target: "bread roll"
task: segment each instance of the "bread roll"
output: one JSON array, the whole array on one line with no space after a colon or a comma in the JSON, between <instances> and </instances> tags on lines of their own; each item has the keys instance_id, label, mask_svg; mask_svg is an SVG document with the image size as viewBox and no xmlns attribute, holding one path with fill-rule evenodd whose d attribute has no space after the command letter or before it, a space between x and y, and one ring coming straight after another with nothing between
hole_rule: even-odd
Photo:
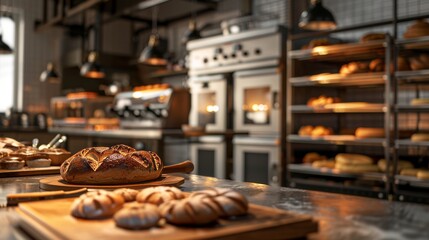
<instances>
[{"instance_id":1,"label":"bread roll","mask_svg":"<svg viewBox=\"0 0 429 240\"><path fill-rule=\"evenodd\" d=\"M345 165L372 165L373 163L372 159L369 157L364 155L358 154L352 154L344 153L340 153L335 156L335 159L336 163L342 164Z\"/></svg>"},{"instance_id":2,"label":"bread roll","mask_svg":"<svg viewBox=\"0 0 429 240\"><path fill-rule=\"evenodd\" d=\"M206 196L214 198L213 200L219 208L220 211L219 214L220 217L230 217L242 215L246 214L248 210L248 202L246 198L241 194L237 192L230 189L215 188L211 188L206 190L195 192L190 195L190 197Z\"/></svg>"},{"instance_id":3,"label":"bread roll","mask_svg":"<svg viewBox=\"0 0 429 240\"><path fill-rule=\"evenodd\" d=\"M338 163L338 161L335 165L335 169L336 169L342 172L349 173L355 173L374 172L378 172L379 170L378 166L373 164L363 165L354 165Z\"/></svg>"},{"instance_id":4,"label":"bread roll","mask_svg":"<svg viewBox=\"0 0 429 240\"><path fill-rule=\"evenodd\" d=\"M211 223L217 220L219 216L220 212L219 206L213 201L213 198L204 196L199 196L197 197L191 197L179 200L175 200L171 201L165 203L160 206L161 211L161 215L165 218L168 223L179 225L201 225Z\"/></svg>"},{"instance_id":5,"label":"bread roll","mask_svg":"<svg viewBox=\"0 0 429 240\"><path fill-rule=\"evenodd\" d=\"M416 177L419 179L424 180L429 180L429 170L419 170L417 173Z\"/></svg>"},{"instance_id":6,"label":"bread roll","mask_svg":"<svg viewBox=\"0 0 429 240\"><path fill-rule=\"evenodd\" d=\"M413 24L409 26L405 32L404 31L403 37L407 39L411 38L415 38L429 35L429 23L424 20L425 19L419 19L421 20L416 20Z\"/></svg>"},{"instance_id":7,"label":"bread roll","mask_svg":"<svg viewBox=\"0 0 429 240\"><path fill-rule=\"evenodd\" d=\"M411 136L411 141L416 142L420 142L429 141L429 133L416 133Z\"/></svg>"},{"instance_id":8,"label":"bread roll","mask_svg":"<svg viewBox=\"0 0 429 240\"><path fill-rule=\"evenodd\" d=\"M182 199L185 197L182 191L177 188L173 187L160 186L158 187L152 187L141 190L141 192L137 194L136 200L141 203L150 203L156 205L160 205L166 202L168 202L174 200Z\"/></svg>"},{"instance_id":9,"label":"bread roll","mask_svg":"<svg viewBox=\"0 0 429 240\"><path fill-rule=\"evenodd\" d=\"M385 69L385 62L381 59L375 59L370 62L369 67L370 71L375 72L383 72Z\"/></svg>"},{"instance_id":10,"label":"bread roll","mask_svg":"<svg viewBox=\"0 0 429 240\"><path fill-rule=\"evenodd\" d=\"M332 135L333 133L332 129L322 126L317 126L312 130L311 135L312 136L316 137L323 136Z\"/></svg>"},{"instance_id":11,"label":"bread roll","mask_svg":"<svg viewBox=\"0 0 429 240\"><path fill-rule=\"evenodd\" d=\"M429 55L424 53L417 56L409 58L410 66L411 69L414 70L419 70L428 69L429 67Z\"/></svg>"},{"instance_id":12,"label":"bread roll","mask_svg":"<svg viewBox=\"0 0 429 240\"><path fill-rule=\"evenodd\" d=\"M414 167L411 163L407 161L399 160L397 164L397 172L401 172L404 169L411 169ZM384 159L380 159L377 164L380 170L380 171L385 172L387 171L387 161ZM390 172L394 171L393 170L393 161L390 166Z\"/></svg>"},{"instance_id":13,"label":"bread roll","mask_svg":"<svg viewBox=\"0 0 429 240\"><path fill-rule=\"evenodd\" d=\"M326 156L323 156L315 152L311 152L306 154L305 155L303 158L303 162L306 163L313 163L315 161L321 160L325 160L327 159Z\"/></svg>"},{"instance_id":14,"label":"bread roll","mask_svg":"<svg viewBox=\"0 0 429 240\"><path fill-rule=\"evenodd\" d=\"M123 208L117 212L114 216L114 221L117 226L122 228L135 230L140 229L145 229L150 228L156 226L161 218L161 215L157 206L150 204L145 204L135 203Z\"/></svg>"},{"instance_id":15,"label":"bread roll","mask_svg":"<svg viewBox=\"0 0 429 240\"><path fill-rule=\"evenodd\" d=\"M382 128L369 128L359 127L361 128L357 128L355 132L355 136L358 138L364 139L365 138L384 138L385 136L385 130Z\"/></svg>"},{"instance_id":16,"label":"bread roll","mask_svg":"<svg viewBox=\"0 0 429 240\"><path fill-rule=\"evenodd\" d=\"M419 170L420 171L421 169L408 168L406 168L408 169L403 169L400 171L400 175L405 176L411 176L416 177Z\"/></svg>"},{"instance_id":17,"label":"bread roll","mask_svg":"<svg viewBox=\"0 0 429 240\"><path fill-rule=\"evenodd\" d=\"M86 219L99 219L108 218L114 215L114 213L123 207L125 201L121 196L114 193L101 190L97 190L99 191L89 192L81 196L74 201L71 208L71 213L74 217Z\"/></svg>"},{"instance_id":18,"label":"bread roll","mask_svg":"<svg viewBox=\"0 0 429 240\"><path fill-rule=\"evenodd\" d=\"M151 151L136 151L135 149L125 145L118 145L110 147L95 147L83 149L65 161L61 166L60 172L63 179L69 183L80 184L125 184L141 182L158 178L161 174L163 167L163 163L157 154Z\"/></svg>"},{"instance_id":19,"label":"bread roll","mask_svg":"<svg viewBox=\"0 0 429 240\"><path fill-rule=\"evenodd\" d=\"M331 169L335 168L335 161L329 160L317 160L312 163L312 166L318 168L331 168Z\"/></svg>"},{"instance_id":20,"label":"bread roll","mask_svg":"<svg viewBox=\"0 0 429 240\"><path fill-rule=\"evenodd\" d=\"M362 42L366 42L376 40L384 40L386 36L386 34L384 33L368 33L364 35L363 35L360 40Z\"/></svg>"},{"instance_id":21,"label":"bread roll","mask_svg":"<svg viewBox=\"0 0 429 240\"><path fill-rule=\"evenodd\" d=\"M127 202L131 202L136 200L136 196L140 192L134 189L126 188L121 188L113 191L114 193L119 195L123 197L126 203Z\"/></svg>"},{"instance_id":22,"label":"bread roll","mask_svg":"<svg viewBox=\"0 0 429 240\"><path fill-rule=\"evenodd\" d=\"M429 104L429 98L419 98L415 99L412 99L411 103L410 104L414 106L425 105Z\"/></svg>"},{"instance_id":23,"label":"bread roll","mask_svg":"<svg viewBox=\"0 0 429 240\"><path fill-rule=\"evenodd\" d=\"M299 130L298 134L301 136L311 136L312 130L313 132L314 127L312 126L306 125L308 126L302 126Z\"/></svg>"},{"instance_id":24,"label":"bread roll","mask_svg":"<svg viewBox=\"0 0 429 240\"><path fill-rule=\"evenodd\" d=\"M322 95L316 98L310 98L307 102L307 106L312 107L322 107L325 105L335 103L337 103L341 101L337 98L329 97Z\"/></svg>"},{"instance_id":25,"label":"bread roll","mask_svg":"<svg viewBox=\"0 0 429 240\"><path fill-rule=\"evenodd\" d=\"M0 159L0 169L7 170L15 170L23 168L25 164L25 162L22 158L18 157L14 157L8 156Z\"/></svg>"},{"instance_id":26,"label":"bread roll","mask_svg":"<svg viewBox=\"0 0 429 240\"><path fill-rule=\"evenodd\" d=\"M367 63L361 62L350 62L350 63L342 65L341 69L340 70L340 74L346 75L351 74L358 73L362 73L369 72L369 66Z\"/></svg>"},{"instance_id":27,"label":"bread roll","mask_svg":"<svg viewBox=\"0 0 429 240\"><path fill-rule=\"evenodd\" d=\"M397 70L400 71L407 71L411 70L410 64L408 60L404 57L400 56L397 59Z\"/></svg>"}]
</instances>

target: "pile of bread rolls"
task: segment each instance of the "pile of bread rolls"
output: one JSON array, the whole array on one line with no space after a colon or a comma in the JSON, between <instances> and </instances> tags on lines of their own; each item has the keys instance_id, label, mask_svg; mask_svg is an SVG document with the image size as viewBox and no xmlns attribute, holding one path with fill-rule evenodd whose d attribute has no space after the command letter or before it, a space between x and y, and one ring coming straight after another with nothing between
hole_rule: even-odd
<instances>
[{"instance_id":1,"label":"pile of bread rolls","mask_svg":"<svg viewBox=\"0 0 429 240\"><path fill-rule=\"evenodd\" d=\"M77 218L88 219L102 219L113 218L116 225L121 228L134 230L141 229L148 229L154 227L162 226L165 222L175 225L195 226L208 224L216 222L219 218L231 218L247 214L249 206L246 197L239 193L230 189L214 188L191 193L190 195L184 193L177 188L161 186L157 187L147 188L140 191L131 189L119 189L112 192L100 190L82 195L74 201L71 207L71 215Z\"/></svg>"},{"instance_id":2,"label":"pile of bread rolls","mask_svg":"<svg viewBox=\"0 0 429 240\"><path fill-rule=\"evenodd\" d=\"M312 107L319 108L317 107L322 107L328 104L338 103L342 101L338 98L334 97L328 97L324 95L320 95L322 96L310 98L307 102L307 106Z\"/></svg>"},{"instance_id":3,"label":"pile of bread rolls","mask_svg":"<svg viewBox=\"0 0 429 240\"><path fill-rule=\"evenodd\" d=\"M301 127L298 132L298 135L302 136L306 136L319 137L331 135L333 134L333 130L330 128L322 126L315 126L307 125Z\"/></svg>"},{"instance_id":4,"label":"pile of bread rolls","mask_svg":"<svg viewBox=\"0 0 429 240\"><path fill-rule=\"evenodd\" d=\"M329 160L326 156L318 154L319 153L313 152L309 152L311 153L307 153L303 158L303 163L311 164L313 167L320 168L331 168L331 169L335 167L335 162L331 160Z\"/></svg>"}]
</instances>

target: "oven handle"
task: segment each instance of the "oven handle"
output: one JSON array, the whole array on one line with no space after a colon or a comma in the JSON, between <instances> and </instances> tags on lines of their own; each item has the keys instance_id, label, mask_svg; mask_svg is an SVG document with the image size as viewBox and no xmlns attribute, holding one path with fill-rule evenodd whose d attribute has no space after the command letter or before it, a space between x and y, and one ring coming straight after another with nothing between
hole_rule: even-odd
<instances>
[{"instance_id":1,"label":"oven handle","mask_svg":"<svg viewBox=\"0 0 429 240\"><path fill-rule=\"evenodd\" d=\"M273 91L272 94L272 109L279 109L279 92L277 91Z\"/></svg>"}]
</instances>

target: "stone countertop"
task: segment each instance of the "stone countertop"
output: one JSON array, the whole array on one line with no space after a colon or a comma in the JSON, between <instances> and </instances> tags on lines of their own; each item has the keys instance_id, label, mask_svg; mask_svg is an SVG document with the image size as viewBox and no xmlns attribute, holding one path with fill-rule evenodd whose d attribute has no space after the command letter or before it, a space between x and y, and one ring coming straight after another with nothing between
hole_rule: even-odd
<instances>
[{"instance_id":1,"label":"stone countertop","mask_svg":"<svg viewBox=\"0 0 429 240\"><path fill-rule=\"evenodd\" d=\"M243 183L194 175L184 175L187 179L182 188L186 191L194 191L210 187L217 187L230 188L245 194L252 203L288 210L297 213L309 214L319 221L320 228L319 233L310 235L309 239L395 239L429 239L429 206L410 203L396 202L352 196L319 192L286 188L271 187L263 184ZM40 191L38 187L38 180L45 176L36 176L34 177L6 178L0 179L0 206L6 203L6 195L10 193ZM17 216L13 208L0 208L0 225L2 229L0 233L0 239L19 239L26 238L20 231L12 227Z\"/></svg>"}]
</instances>

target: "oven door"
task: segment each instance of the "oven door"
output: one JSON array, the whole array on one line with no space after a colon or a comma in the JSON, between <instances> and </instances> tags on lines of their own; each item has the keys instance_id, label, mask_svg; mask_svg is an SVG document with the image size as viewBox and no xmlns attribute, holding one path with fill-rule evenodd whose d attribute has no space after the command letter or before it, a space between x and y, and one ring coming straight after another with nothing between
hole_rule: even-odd
<instances>
[{"instance_id":1,"label":"oven door","mask_svg":"<svg viewBox=\"0 0 429 240\"><path fill-rule=\"evenodd\" d=\"M191 90L191 98L192 103L190 117L189 121L191 126L205 126L206 131L226 131L227 93L227 83L225 77L222 75L215 75L215 76L192 78L190 79L189 83Z\"/></svg>"},{"instance_id":2,"label":"oven door","mask_svg":"<svg viewBox=\"0 0 429 240\"><path fill-rule=\"evenodd\" d=\"M207 136L199 138L198 142L190 144L190 152L191 160L194 165L194 173L200 175L213 177L220 178L225 178L226 158L226 154L225 145L223 137L219 136Z\"/></svg>"},{"instance_id":3,"label":"oven door","mask_svg":"<svg viewBox=\"0 0 429 240\"><path fill-rule=\"evenodd\" d=\"M236 72L234 75L234 89L235 99L234 108L235 106L234 127L236 131L249 131L255 133L259 132L264 133L271 133L278 134L279 130L279 86L281 77L276 68L268 68L248 71Z\"/></svg>"},{"instance_id":4,"label":"oven door","mask_svg":"<svg viewBox=\"0 0 429 240\"><path fill-rule=\"evenodd\" d=\"M279 151L280 151L278 138L266 138L244 137L237 137L233 139L234 145L234 178L236 181L253 182L267 184L274 186L279 186L279 179L281 171L280 166Z\"/></svg>"}]
</instances>

